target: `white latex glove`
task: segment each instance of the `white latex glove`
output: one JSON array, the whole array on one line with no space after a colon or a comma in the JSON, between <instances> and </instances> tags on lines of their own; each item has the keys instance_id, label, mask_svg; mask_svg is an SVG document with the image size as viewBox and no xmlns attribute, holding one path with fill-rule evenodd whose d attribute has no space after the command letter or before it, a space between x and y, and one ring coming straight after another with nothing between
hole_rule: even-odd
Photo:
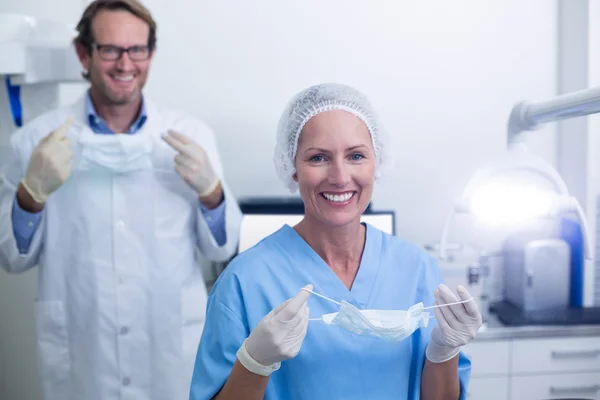
<instances>
[{"instance_id":1,"label":"white latex glove","mask_svg":"<svg viewBox=\"0 0 600 400\"><path fill-rule=\"evenodd\" d=\"M66 134L71 126L74 122L74 118L71 115L61 126L42 139L33 152L30 159L25 176L21 182L26 191L30 194L34 201L41 204L46 202L50 194L59 188L68 178L71 172L71 168L70 161L72 157L72 153L69 147L71 143Z\"/></svg>"},{"instance_id":2,"label":"white latex glove","mask_svg":"<svg viewBox=\"0 0 600 400\"><path fill-rule=\"evenodd\" d=\"M237 353L238 359L243 366L251 372L266 376L279 368L280 362L295 357L299 352L307 331L309 316L309 310L306 303L311 294L301 289L295 297L287 300L269 313L262 319L244 342ZM305 289L312 290L312 285L307 285Z\"/></svg>"},{"instance_id":3,"label":"white latex glove","mask_svg":"<svg viewBox=\"0 0 600 400\"><path fill-rule=\"evenodd\" d=\"M180 153L175 157L176 169L177 173L183 178L185 182L197 192L200 197L205 197L212 193L219 183L219 179L212 166L204 149L190 138L183 134L170 130L167 134L163 135L163 139L173 148Z\"/></svg>"},{"instance_id":4,"label":"white latex glove","mask_svg":"<svg viewBox=\"0 0 600 400\"><path fill-rule=\"evenodd\" d=\"M478 307L477 303L474 299L468 302L445 307L434 308L434 310L438 324L433 328L431 338L426 351L427 359L434 363L439 363L447 361L456 356L459 352L461 347L465 345L470 341L475 338L477 332L482 324L482 317ZM446 304L456 302L472 299L470 294L464 287L459 286L457 291L460 298L456 297L447 286L441 284L435 292L436 305Z\"/></svg>"}]
</instances>

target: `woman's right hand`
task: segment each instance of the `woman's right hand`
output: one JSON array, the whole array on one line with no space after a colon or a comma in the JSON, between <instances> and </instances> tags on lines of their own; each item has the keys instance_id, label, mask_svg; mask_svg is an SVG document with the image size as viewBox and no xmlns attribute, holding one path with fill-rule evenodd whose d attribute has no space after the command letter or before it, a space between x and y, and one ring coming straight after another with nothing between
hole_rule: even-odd
<instances>
[{"instance_id":1,"label":"woman's right hand","mask_svg":"<svg viewBox=\"0 0 600 400\"><path fill-rule=\"evenodd\" d=\"M253 372L264 375L264 371L256 371L252 369L262 370L260 366L271 367L273 371L277 369L280 362L295 357L299 351L306 335L309 318L309 310L307 304L310 293L302 289L295 297L287 300L273 310L262 319L244 342L238 354L238 358L244 367ZM307 285L305 289L312 290L312 285ZM245 355L250 356L251 360L245 359ZM252 361L257 362L259 366L254 366Z\"/></svg>"}]
</instances>

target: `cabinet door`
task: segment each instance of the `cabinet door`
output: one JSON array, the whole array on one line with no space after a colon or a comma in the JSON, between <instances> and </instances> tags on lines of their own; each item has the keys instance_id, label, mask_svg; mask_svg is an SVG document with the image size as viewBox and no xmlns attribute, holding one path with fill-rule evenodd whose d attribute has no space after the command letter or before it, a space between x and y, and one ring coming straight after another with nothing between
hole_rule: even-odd
<instances>
[{"instance_id":1,"label":"cabinet door","mask_svg":"<svg viewBox=\"0 0 600 400\"><path fill-rule=\"evenodd\" d=\"M600 373L574 373L572 374L542 375L538 376L523 376L511 378L511 399L517 400L534 399L587 399L600 400Z\"/></svg>"},{"instance_id":2,"label":"cabinet door","mask_svg":"<svg viewBox=\"0 0 600 400\"><path fill-rule=\"evenodd\" d=\"M581 337L579 338L562 338L515 340L512 345L513 353L512 374L538 373L545 373L554 372L558 373L579 372L600 372L600 337Z\"/></svg>"},{"instance_id":3,"label":"cabinet door","mask_svg":"<svg viewBox=\"0 0 600 400\"><path fill-rule=\"evenodd\" d=\"M467 391L467 400L509 400L509 377L495 377L493 378L472 378Z\"/></svg>"},{"instance_id":4,"label":"cabinet door","mask_svg":"<svg viewBox=\"0 0 600 400\"><path fill-rule=\"evenodd\" d=\"M463 352L471 360L472 366L472 370L471 377L501 376L509 374L509 352L511 344L509 341L476 341L470 343L463 348Z\"/></svg>"}]
</instances>

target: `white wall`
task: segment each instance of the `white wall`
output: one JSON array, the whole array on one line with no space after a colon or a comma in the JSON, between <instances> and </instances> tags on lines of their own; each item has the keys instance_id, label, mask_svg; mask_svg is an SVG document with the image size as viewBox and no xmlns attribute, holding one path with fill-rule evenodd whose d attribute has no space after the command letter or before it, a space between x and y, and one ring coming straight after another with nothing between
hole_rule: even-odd
<instances>
[{"instance_id":1,"label":"white wall","mask_svg":"<svg viewBox=\"0 0 600 400\"><path fill-rule=\"evenodd\" d=\"M588 117L565 120L557 123L557 164L558 170L568 187L571 194L577 198L587 216L588 232L592 250L598 246L598 232L597 215L600 210L598 206L598 195L600 191L599 169L600 137L597 133L600 121L600 115L596 114ZM557 89L559 93L568 93L599 85L598 63L600 56L598 33L599 12L600 3L596 1L580 0L575 2L562 0L559 4L559 38L558 47L559 57ZM600 262L596 256L596 261L586 259L584 271L585 280L584 293L584 305L600 304Z\"/></svg>"},{"instance_id":2,"label":"white wall","mask_svg":"<svg viewBox=\"0 0 600 400\"><path fill-rule=\"evenodd\" d=\"M204 2L145 0L158 23L158 49L146 93L158 101L187 110L205 119L217 133L227 178L237 196L288 195L276 178L272 162L275 126L285 103L296 92L309 85L320 82L337 81L353 85L366 92L376 106L393 138L397 168L379 187L374 196L374 207L395 209L398 214L398 233L421 244L437 240L446 212L475 169L504 151L506 120L513 103L525 98L546 98L556 93L556 3L543 0L523 2L517 0L484 2L471 0L417 2L341 0L318 1ZM0 11L21 12L44 16L75 24L87 0L65 0L60 5L36 0L2 0ZM556 164L555 132L552 126L530 136L531 149ZM61 93L63 101L72 101L83 89L78 85L64 85Z\"/></svg>"},{"instance_id":3,"label":"white wall","mask_svg":"<svg viewBox=\"0 0 600 400\"><path fill-rule=\"evenodd\" d=\"M287 195L275 177L271 159L276 124L285 102L298 90L317 82L338 81L354 85L369 95L393 136L397 167L376 189L373 207L397 210L397 233L419 245L437 241L447 211L475 169L504 152L506 120L513 104L523 98L546 98L556 93L557 5L546 0L445 1L351 0L306 0L302 2L267 0L250 2L230 1L145 0L159 24L159 47L146 93L156 100L187 110L205 119L216 131L227 178L237 196ZM32 298L14 302L15 290L9 290L14 284L29 289L32 281L0 273L0 399L31 399L37 392L33 335L19 331L32 328ZM58 3L39 0L0 0L0 12L22 12L75 24L87 0L62 0ZM531 148L555 165L556 143L553 126L531 135ZM84 89L76 85L62 89L62 101L70 101Z\"/></svg>"},{"instance_id":4,"label":"white wall","mask_svg":"<svg viewBox=\"0 0 600 400\"><path fill-rule=\"evenodd\" d=\"M588 182L592 189L593 200L588 199L588 210L596 209L596 213L600 212L600 134L600 114L588 117L590 137L589 146L595 150L590 160ZM598 68L600 64L600 2L596 1L590 2L589 23L590 30L588 46L589 52L589 63L588 67L589 81L590 86L600 86L600 72ZM594 276L594 282L586 281L588 291L590 290L589 286L594 286L594 292L593 301L596 306L600 306L600 226L598 219L598 213L593 223L596 249L595 250L595 258L594 273L585 276Z\"/></svg>"},{"instance_id":5,"label":"white wall","mask_svg":"<svg viewBox=\"0 0 600 400\"><path fill-rule=\"evenodd\" d=\"M445 217L455 197L476 168L504 150L506 121L512 105L523 98L545 98L556 93L556 3L546 1L440 1L426 2L372 1L320 1L202 2L147 0L159 24L159 47L147 93L159 100L188 110L205 118L218 134L227 176L239 196L287 194L276 179L271 160L275 127L284 104L293 93L311 84L326 81L340 81L354 85L366 92L376 105L393 136L397 167L375 192L374 207L396 209L399 234L420 244L437 240ZM533 134L534 148L555 163L554 128L548 128L548 134Z\"/></svg>"}]
</instances>

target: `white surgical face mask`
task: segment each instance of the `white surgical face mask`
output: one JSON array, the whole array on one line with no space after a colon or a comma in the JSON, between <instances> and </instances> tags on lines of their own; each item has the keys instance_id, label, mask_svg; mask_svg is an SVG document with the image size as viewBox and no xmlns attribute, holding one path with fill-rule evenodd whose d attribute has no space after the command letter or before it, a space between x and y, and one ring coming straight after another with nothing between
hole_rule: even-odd
<instances>
[{"instance_id":1,"label":"white surgical face mask","mask_svg":"<svg viewBox=\"0 0 600 400\"><path fill-rule=\"evenodd\" d=\"M336 325L356 334L366 336L372 336L393 342L399 342L409 337L418 329L422 327L427 327L430 317L430 313L423 310L468 302L469 300L430 307L425 308L422 303L415 304L407 310L360 310L346 301L340 303L312 291L302 289L339 305L341 310L335 313L325 314L320 318L309 319L313 321L317 320L322 321L329 325Z\"/></svg>"},{"instance_id":2,"label":"white surgical face mask","mask_svg":"<svg viewBox=\"0 0 600 400\"><path fill-rule=\"evenodd\" d=\"M148 135L140 132L136 134L81 134L79 141L81 151L77 166L78 169L86 170L93 169L104 168L116 173L124 173L152 169L152 153L153 139Z\"/></svg>"}]
</instances>

